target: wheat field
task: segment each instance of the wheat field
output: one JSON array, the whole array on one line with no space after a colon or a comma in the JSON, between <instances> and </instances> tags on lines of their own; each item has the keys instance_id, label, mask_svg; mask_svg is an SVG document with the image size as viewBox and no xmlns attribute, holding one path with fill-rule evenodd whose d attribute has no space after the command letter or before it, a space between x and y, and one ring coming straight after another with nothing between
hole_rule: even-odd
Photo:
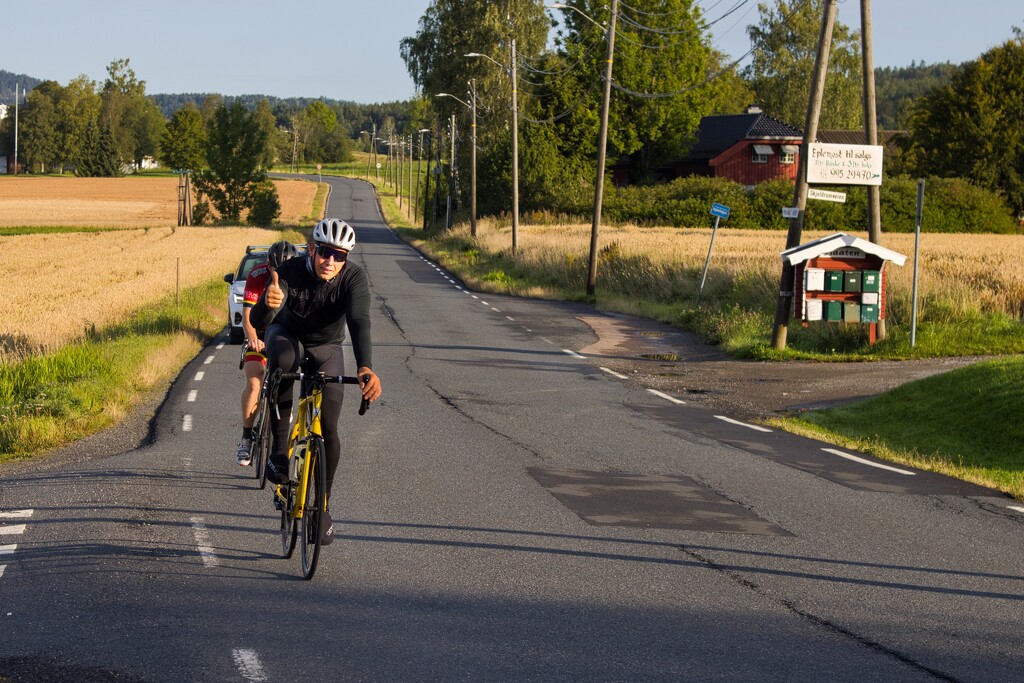
<instances>
[{"instance_id":1,"label":"wheat field","mask_svg":"<svg viewBox=\"0 0 1024 683\"><path fill-rule=\"evenodd\" d=\"M235 270L247 244L269 244L279 233L256 228L188 227L25 235L0 237L0 253L4 253L5 312L0 324L0 361L23 357L27 354L50 351L83 336L86 328L100 328L122 320L127 314L165 296L174 295L178 286L184 289Z\"/></svg>"},{"instance_id":2,"label":"wheat field","mask_svg":"<svg viewBox=\"0 0 1024 683\"><path fill-rule=\"evenodd\" d=\"M21 176L0 178L0 226L32 226L111 227L118 230L0 236L0 251L3 255L6 307L0 322L0 362L20 359L29 354L51 351L83 336L87 329L99 329L120 321L132 311L176 292L235 270L247 244L267 244L277 239L278 231L246 227L177 227L178 178L171 177L77 178ZM310 213L317 185L304 180L277 180L276 184L282 206L281 222L300 225Z\"/></svg>"},{"instance_id":3,"label":"wheat field","mask_svg":"<svg viewBox=\"0 0 1024 683\"><path fill-rule=\"evenodd\" d=\"M81 178L65 177L9 176L0 178L0 226L7 227L67 226L80 227L156 227L176 225L178 212L178 177ZM317 187L315 183L302 180L274 180L282 207L281 223L298 224L308 216Z\"/></svg>"}]
</instances>

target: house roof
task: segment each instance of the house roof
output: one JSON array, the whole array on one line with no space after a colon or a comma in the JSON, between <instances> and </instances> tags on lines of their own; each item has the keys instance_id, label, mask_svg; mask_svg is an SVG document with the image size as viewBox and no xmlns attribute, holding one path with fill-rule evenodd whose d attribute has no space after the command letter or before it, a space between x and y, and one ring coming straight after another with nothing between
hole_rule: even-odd
<instances>
[{"instance_id":1,"label":"house roof","mask_svg":"<svg viewBox=\"0 0 1024 683\"><path fill-rule=\"evenodd\" d=\"M690 159L708 159L716 156L741 140L761 140L772 139L800 141L803 136L802 131L761 112L732 115L708 116L702 118L698 130L698 139L686 157Z\"/></svg>"},{"instance_id":2,"label":"house roof","mask_svg":"<svg viewBox=\"0 0 1024 683\"><path fill-rule=\"evenodd\" d=\"M906 260L906 256L890 250L867 240L840 232L813 241L808 243L796 246L781 252L781 257L784 263L791 265L797 265L813 258L824 255L845 247L856 249L892 262L899 266L903 266Z\"/></svg>"}]
</instances>

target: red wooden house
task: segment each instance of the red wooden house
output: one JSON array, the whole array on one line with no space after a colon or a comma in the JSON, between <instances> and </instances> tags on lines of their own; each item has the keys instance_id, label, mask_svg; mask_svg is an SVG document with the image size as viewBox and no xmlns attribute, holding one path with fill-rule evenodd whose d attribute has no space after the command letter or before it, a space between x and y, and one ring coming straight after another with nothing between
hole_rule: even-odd
<instances>
[{"instance_id":1,"label":"red wooden house","mask_svg":"<svg viewBox=\"0 0 1024 683\"><path fill-rule=\"evenodd\" d=\"M752 186L768 180L783 178L795 181L798 169L799 148L803 138L803 132L764 113L757 107L750 107L745 114L712 116L704 117L699 125L696 142L687 156L672 164L666 175L670 178L693 176L723 177L747 186Z\"/></svg>"}]
</instances>

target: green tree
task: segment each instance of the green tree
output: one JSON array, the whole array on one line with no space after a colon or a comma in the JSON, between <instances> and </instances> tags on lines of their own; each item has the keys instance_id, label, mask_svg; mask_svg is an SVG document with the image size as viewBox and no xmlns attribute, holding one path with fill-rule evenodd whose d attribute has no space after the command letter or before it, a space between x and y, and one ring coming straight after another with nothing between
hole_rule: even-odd
<instances>
[{"instance_id":1,"label":"green tree","mask_svg":"<svg viewBox=\"0 0 1024 683\"><path fill-rule=\"evenodd\" d=\"M275 144L276 128L276 120L269 102L266 98L262 98L257 104L254 115L256 123L266 136L266 142L264 150L260 160L260 166L265 170L270 170L276 162L278 158Z\"/></svg>"},{"instance_id":2,"label":"green tree","mask_svg":"<svg viewBox=\"0 0 1024 683\"><path fill-rule=\"evenodd\" d=\"M101 89L100 95L102 103L100 114L101 127L109 131L119 160L124 164L133 164L139 168L144 157L154 155L164 127L163 117L155 103L145 95L145 81L138 80L127 58L113 61L107 68L108 76Z\"/></svg>"},{"instance_id":3,"label":"green tree","mask_svg":"<svg viewBox=\"0 0 1024 683\"><path fill-rule=\"evenodd\" d=\"M1011 40L990 50L974 61L964 63L954 70L947 85L937 87L916 102L911 117L911 135L919 173L946 177L966 177L985 188L1000 192L1017 212L1024 212L1024 37L1019 32Z\"/></svg>"},{"instance_id":4,"label":"green tree","mask_svg":"<svg viewBox=\"0 0 1024 683\"><path fill-rule=\"evenodd\" d=\"M22 160L30 170L37 168L44 173L48 167L51 171L59 164L60 136L57 106L63 90L59 84L54 81L44 81L28 93L25 104L22 108L19 137L24 150Z\"/></svg>"},{"instance_id":5,"label":"green tree","mask_svg":"<svg viewBox=\"0 0 1024 683\"><path fill-rule=\"evenodd\" d=\"M236 101L230 106L219 109L214 114L209 128L206 149L206 157L209 168L194 175L194 184L198 192L209 199L223 220L230 223L238 223L243 212L251 207L256 190L266 177L260 165L267 146L266 131L261 128L253 113L249 112L241 101Z\"/></svg>"},{"instance_id":6,"label":"green tree","mask_svg":"<svg viewBox=\"0 0 1024 683\"><path fill-rule=\"evenodd\" d=\"M96 84L84 75L80 75L68 83L57 106L61 138L61 163L74 165L77 160L83 158L89 130L98 122L101 103L100 97L96 92Z\"/></svg>"},{"instance_id":7,"label":"green tree","mask_svg":"<svg viewBox=\"0 0 1024 683\"><path fill-rule=\"evenodd\" d=\"M619 5L612 76L614 89L608 119L608 159L611 164L624 155L628 156L634 175L641 178L648 176L655 167L680 155L687 147L702 117L709 112L717 94L717 86L708 81L708 73L719 66L702 31L700 9L693 0L635 0ZM563 130L571 129L579 139L579 147L591 154L597 140L602 87L606 64L606 35L594 21L606 26L610 20L609 10L601 0L570 0L567 4L579 11L565 12L565 26L561 43L568 65L579 64L572 70L565 105L577 107L565 120Z\"/></svg>"},{"instance_id":8,"label":"green tree","mask_svg":"<svg viewBox=\"0 0 1024 683\"><path fill-rule=\"evenodd\" d=\"M754 48L751 62L744 75L751 84L765 113L801 129L805 121L825 0L773 0L774 5L759 4L760 23L747 29ZM826 129L857 129L863 127L863 108L861 102L862 83L859 35L837 20L834 25L819 127Z\"/></svg>"},{"instance_id":9,"label":"green tree","mask_svg":"<svg viewBox=\"0 0 1024 683\"><path fill-rule=\"evenodd\" d=\"M203 167L205 160L206 128L201 114L193 102L187 102L184 106L174 113L161 138L160 151L161 162L167 167L177 170L198 170Z\"/></svg>"}]
</instances>

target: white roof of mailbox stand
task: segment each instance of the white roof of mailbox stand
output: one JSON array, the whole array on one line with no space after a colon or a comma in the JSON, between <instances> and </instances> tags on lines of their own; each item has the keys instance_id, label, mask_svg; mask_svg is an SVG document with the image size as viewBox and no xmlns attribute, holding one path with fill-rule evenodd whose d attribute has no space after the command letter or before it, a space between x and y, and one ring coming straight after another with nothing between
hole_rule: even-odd
<instances>
[{"instance_id":1,"label":"white roof of mailbox stand","mask_svg":"<svg viewBox=\"0 0 1024 683\"><path fill-rule=\"evenodd\" d=\"M790 265L796 265L817 257L828 254L838 249L845 247L854 248L892 262L899 266L903 266L907 258L906 256L883 247L867 240L843 233L836 233L808 243L796 246L781 252L781 257L784 262Z\"/></svg>"}]
</instances>

